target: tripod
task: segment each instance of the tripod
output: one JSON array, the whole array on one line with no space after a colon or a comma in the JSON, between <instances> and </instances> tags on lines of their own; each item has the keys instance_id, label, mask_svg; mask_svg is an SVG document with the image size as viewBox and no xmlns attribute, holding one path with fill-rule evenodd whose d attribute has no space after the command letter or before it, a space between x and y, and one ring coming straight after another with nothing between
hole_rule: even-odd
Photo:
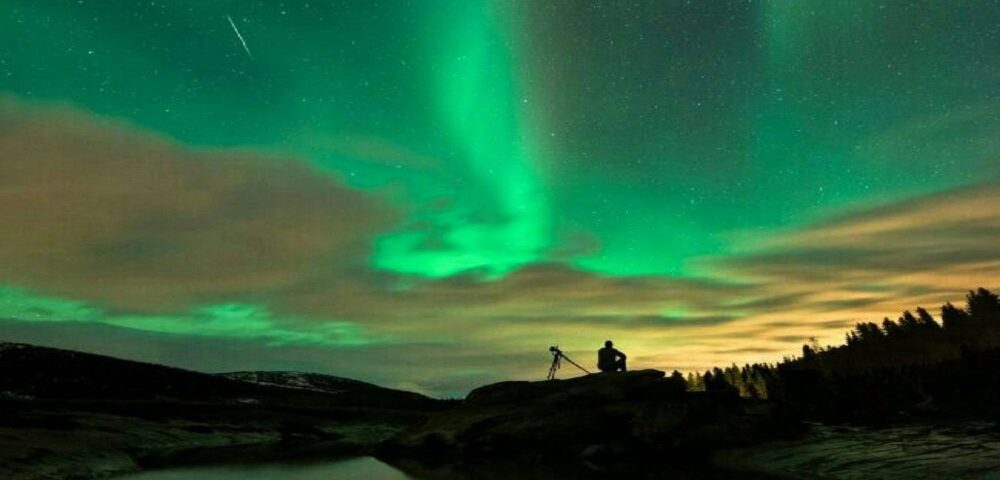
<instances>
[{"instance_id":1,"label":"tripod","mask_svg":"<svg viewBox=\"0 0 1000 480\"><path fill-rule=\"evenodd\" d=\"M562 359L564 359L571 364L588 374L592 373L590 372L572 360L567 356L556 346L551 346L549 349L553 356L552 362L548 372L547 379L551 380L555 379L556 371L560 368Z\"/></svg>"}]
</instances>

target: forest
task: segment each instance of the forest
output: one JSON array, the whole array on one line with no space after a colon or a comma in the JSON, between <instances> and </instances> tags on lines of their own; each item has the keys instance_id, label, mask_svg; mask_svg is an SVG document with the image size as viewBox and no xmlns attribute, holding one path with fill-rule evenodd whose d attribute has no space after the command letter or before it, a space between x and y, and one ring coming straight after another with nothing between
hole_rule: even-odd
<instances>
[{"instance_id":1,"label":"forest","mask_svg":"<svg viewBox=\"0 0 1000 480\"><path fill-rule=\"evenodd\" d=\"M802 356L787 357L777 364L759 364L733 365L687 376L685 382L689 389L776 401L794 409L805 418L827 421L888 421L902 418L948 416L980 417L1000 415L1000 297L983 287L967 293L965 307L943 304L937 319L924 308L904 312L897 320L886 318L879 322L860 322L846 336L843 345L822 347L813 339L802 347Z\"/></svg>"}]
</instances>

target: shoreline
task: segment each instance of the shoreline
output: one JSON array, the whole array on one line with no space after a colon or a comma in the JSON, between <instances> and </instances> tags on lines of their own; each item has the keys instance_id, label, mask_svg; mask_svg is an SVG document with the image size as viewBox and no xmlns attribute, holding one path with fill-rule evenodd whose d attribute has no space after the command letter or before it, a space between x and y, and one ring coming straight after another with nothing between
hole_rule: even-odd
<instances>
[{"instance_id":1,"label":"shoreline","mask_svg":"<svg viewBox=\"0 0 1000 480\"><path fill-rule=\"evenodd\" d=\"M222 421L212 424L182 420L159 422L88 412L61 412L39 415L37 411L21 410L22 419L36 424L36 428L6 424L0 426L0 437L5 438L0 466L8 477L29 480L87 480L110 479L141 472L201 466L314 463L370 456L417 478L443 466L459 476L483 469L534 469L599 476L604 465L587 465L584 460L524 464L496 459L461 457L430 459L417 456L383 457L377 448L404 431L402 426L376 422L328 422L307 433L268 428L258 421L233 429L233 424ZM923 421L874 427L864 426L813 424L798 438L769 441L745 447L714 450L704 464L656 461L662 472L685 472L699 465L744 479L846 478L861 475L871 478L901 479L942 477L961 479L980 478L983 471L1000 471L1000 425L991 421L965 421L959 422ZM611 466L612 471L636 472L648 470L649 460L636 459ZM11 448L30 453L12 459ZM12 412L6 411L3 418L9 420Z\"/></svg>"},{"instance_id":2,"label":"shoreline","mask_svg":"<svg viewBox=\"0 0 1000 480\"><path fill-rule=\"evenodd\" d=\"M385 413L378 419L379 412L367 412L370 418L351 421L330 418L342 416L343 412L288 412L236 407L215 413L218 418L207 418L202 414L151 419L103 412L48 410L22 404L19 409L4 408L0 417L0 470L6 477L28 480L88 480L105 479L146 470L215 464L247 463L247 458L256 461L285 461L310 458L333 458L372 454L378 445L401 432L406 423L392 417L400 412Z\"/></svg>"}]
</instances>

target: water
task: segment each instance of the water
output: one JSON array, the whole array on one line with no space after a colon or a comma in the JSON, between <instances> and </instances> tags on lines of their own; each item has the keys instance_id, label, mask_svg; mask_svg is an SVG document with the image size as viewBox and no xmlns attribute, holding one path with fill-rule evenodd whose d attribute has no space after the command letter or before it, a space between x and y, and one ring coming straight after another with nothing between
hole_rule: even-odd
<instances>
[{"instance_id":1,"label":"water","mask_svg":"<svg viewBox=\"0 0 1000 480\"><path fill-rule=\"evenodd\" d=\"M673 480L702 480L722 478L759 480L766 477L758 475L723 472L704 467L694 469L677 469L665 463L625 465L613 470L594 470L577 465L526 465L520 462L493 462L458 465L426 464L414 459L400 463L401 470L371 457L360 457L325 461L258 464L239 464L178 468L144 472L117 477L117 480L329 480L397 480L442 479L461 480L465 479L488 480L551 480L555 479L568 480L618 478L632 478L638 480L669 478Z\"/></svg>"},{"instance_id":2,"label":"water","mask_svg":"<svg viewBox=\"0 0 1000 480\"><path fill-rule=\"evenodd\" d=\"M118 480L272 480L276 479L289 480L409 480L413 478L388 465L370 457L348 459L316 463L281 463L258 465L229 465L171 469L145 472L123 476Z\"/></svg>"}]
</instances>

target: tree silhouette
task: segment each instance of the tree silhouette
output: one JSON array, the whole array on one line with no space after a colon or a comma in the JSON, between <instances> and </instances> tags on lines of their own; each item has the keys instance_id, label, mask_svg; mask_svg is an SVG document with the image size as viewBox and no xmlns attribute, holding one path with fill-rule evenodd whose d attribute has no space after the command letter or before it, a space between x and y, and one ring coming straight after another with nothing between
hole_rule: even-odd
<instances>
[{"instance_id":1,"label":"tree silhouette","mask_svg":"<svg viewBox=\"0 0 1000 480\"><path fill-rule=\"evenodd\" d=\"M956 307L949 302L942 306L942 311L941 315L943 326L946 330L956 331L966 328L969 323L969 314L963 310Z\"/></svg>"},{"instance_id":2,"label":"tree silhouette","mask_svg":"<svg viewBox=\"0 0 1000 480\"><path fill-rule=\"evenodd\" d=\"M979 288L978 290L969 292L967 296L968 312L970 318L976 323L983 323L1000 321L1000 297L983 288Z\"/></svg>"},{"instance_id":3,"label":"tree silhouette","mask_svg":"<svg viewBox=\"0 0 1000 480\"><path fill-rule=\"evenodd\" d=\"M905 334L910 334L919 330L919 324L916 318L912 314L909 310L903 312L903 315L899 318L898 322L900 327Z\"/></svg>"},{"instance_id":4,"label":"tree silhouette","mask_svg":"<svg viewBox=\"0 0 1000 480\"><path fill-rule=\"evenodd\" d=\"M702 374L689 374L687 382L690 388L723 394L736 392L745 397L777 400L808 417L832 420L863 420L878 421L915 412L947 411L960 416L977 415L1000 416L1000 297L984 288L967 292L965 309L947 303L941 307L940 324L925 308L917 307L914 312L904 311L896 322L885 317L880 324L861 321L845 335L845 345L823 348L813 339L802 347L802 357L787 357L776 365L758 364L713 369Z\"/></svg>"},{"instance_id":5,"label":"tree silhouette","mask_svg":"<svg viewBox=\"0 0 1000 480\"><path fill-rule=\"evenodd\" d=\"M925 309L921 307L917 307L917 325L919 330L927 332L931 332L939 330L941 327L934 319L932 315Z\"/></svg>"},{"instance_id":6,"label":"tree silhouette","mask_svg":"<svg viewBox=\"0 0 1000 480\"><path fill-rule=\"evenodd\" d=\"M883 321L882 329L886 337L893 338L893 339L903 337L903 330L898 324L886 317Z\"/></svg>"}]
</instances>

